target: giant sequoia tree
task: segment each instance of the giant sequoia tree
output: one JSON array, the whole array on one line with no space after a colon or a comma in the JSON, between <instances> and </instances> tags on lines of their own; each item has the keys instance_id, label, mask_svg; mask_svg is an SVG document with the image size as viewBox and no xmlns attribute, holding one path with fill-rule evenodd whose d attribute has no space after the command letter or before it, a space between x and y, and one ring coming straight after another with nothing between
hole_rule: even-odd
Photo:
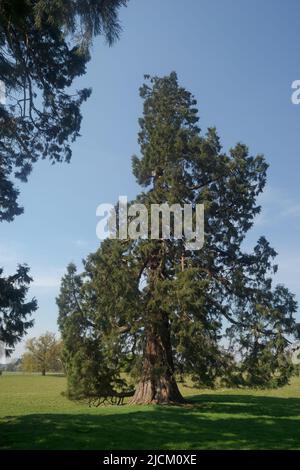
<instances>
[{"instance_id":1,"label":"giant sequoia tree","mask_svg":"<svg viewBox=\"0 0 300 470\"><path fill-rule=\"evenodd\" d=\"M66 0L56 1L34 0L0 0L0 74L1 98L5 98L0 104L0 222L6 221L10 222L24 211L18 202L19 191L16 185L16 180L26 181L37 159L49 159L52 163L64 161L69 162L71 157L71 144L79 135L81 123L81 106L91 93L90 89L75 90L71 87L75 79L85 73L87 64L90 58L90 46L94 36L103 35L109 44L113 43L120 31L118 12L120 7L127 4L127 0ZM6 341L10 348L21 339L32 322L28 318L36 308L36 301L26 302L25 296L30 280L27 266L21 266L14 276L2 277L2 268L0 272L0 341Z\"/></svg>"},{"instance_id":2,"label":"giant sequoia tree","mask_svg":"<svg viewBox=\"0 0 300 470\"><path fill-rule=\"evenodd\" d=\"M139 92L145 103L139 131L140 156L133 156L133 173L143 190L134 202L142 203L149 209L152 204L174 203L205 204L205 244L201 250L188 250L185 239L175 239L172 222L170 239L106 239L95 253L90 255L85 262L83 274L78 276L73 265L63 280L62 289L58 299L60 328L66 345L66 366L74 390L80 389L80 396L107 393L117 387L121 372L125 370L132 374L136 385L132 403L158 403L179 402L183 400L176 383L176 373L189 374L195 382L212 385L218 377L228 381L237 380L245 384L260 385L281 385L288 380L290 368L286 350L289 335L293 333L295 325L293 315L297 307L294 296L282 285L272 286L272 276L277 270L274 260L276 253L262 236L251 253L243 252L242 243L260 209L256 202L257 197L263 190L266 180L267 165L262 155L251 156L246 146L238 142L227 154L222 150L216 130L212 127L203 135L199 129L196 102L193 96L178 84L176 73L163 78L149 77ZM86 360L87 367L78 363L79 355Z\"/></svg>"}]
</instances>

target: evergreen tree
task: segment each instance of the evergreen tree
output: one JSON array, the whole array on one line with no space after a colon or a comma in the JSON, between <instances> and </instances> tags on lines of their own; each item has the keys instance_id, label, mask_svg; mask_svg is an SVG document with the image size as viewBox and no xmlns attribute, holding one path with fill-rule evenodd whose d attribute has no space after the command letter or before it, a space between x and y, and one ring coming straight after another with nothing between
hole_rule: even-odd
<instances>
[{"instance_id":1,"label":"evergreen tree","mask_svg":"<svg viewBox=\"0 0 300 470\"><path fill-rule=\"evenodd\" d=\"M133 172L138 182L144 189L133 202L143 203L150 210L151 204L205 204L205 244L201 250L190 250L185 239L177 240L172 220L170 224L170 239L105 240L97 252L87 258L81 284L78 289L82 296L82 317L89 326L89 336L102 338L103 358L109 365L112 352L115 357L113 371L118 374L123 367L134 374L138 381L132 403L166 403L183 401L176 382L176 372L191 374L193 381L211 386L219 377L226 381L237 380L260 386L281 385L288 380L290 370L286 358L287 336L295 331L294 315L297 307L294 297L284 286L272 286L272 276L277 268L274 261L276 254L264 237L259 239L252 253L245 253L241 246L260 209L256 202L257 197L263 190L266 180L267 165L263 156L251 156L246 146L239 143L227 153L223 152L216 130L212 127L203 135L199 129L196 101L192 95L179 85L176 74L172 73L166 77L149 77L139 92L144 101L144 113L140 121L139 143L142 155L133 157ZM241 359L239 368L234 366L234 354L238 353ZM224 340L227 336L232 349L225 351ZM72 326L62 321L62 331L68 331ZM60 307L60 318L72 310L67 307L66 312ZM78 335L83 331L79 324ZM78 377L85 376L82 370Z\"/></svg>"},{"instance_id":2,"label":"evergreen tree","mask_svg":"<svg viewBox=\"0 0 300 470\"><path fill-rule=\"evenodd\" d=\"M111 45L119 34L118 10L128 0L90 0L83 2L79 0L64 0L52 2L41 0L28 0L14 1L0 0L0 80L5 88L6 104L0 104L0 220L11 220L22 212L17 202L18 191L14 187L14 178L26 181L34 163L40 158L47 158L53 163L63 161L69 162L71 157L71 144L79 135L81 120L81 104L90 96L91 90L86 88L78 91L70 89L75 79L85 73L86 65L90 58L90 48L93 36L102 34Z\"/></svg>"},{"instance_id":3,"label":"evergreen tree","mask_svg":"<svg viewBox=\"0 0 300 470\"><path fill-rule=\"evenodd\" d=\"M0 221L11 221L24 210L18 203L19 190L15 186L16 180L26 181L34 163L39 159L49 159L52 163L64 161L69 162L71 157L71 144L79 135L81 123L81 105L91 94L91 89L73 90L74 80L84 74L90 57L90 47L94 36L103 35L110 45L118 38L120 31L118 12L120 7L127 4L127 0L60 0L51 2L46 0L0 0L0 90L1 94L0 111ZM21 338L33 322L27 319L36 308L35 300L26 303L25 296L30 279L27 266L20 266L16 274L9 277L1 277L3 270L0 271L0 341L7 342L8 350Z\"/></svg>"},{"instance_id":4,"label":"evergreen tree","mask_svg":"<svg viewBox=\"0 0 300 470\"><path fill-rule=\"evenodd\" d=\"M121 390L127 385L120 375L121 370L118 362L120 355L119 345L111 331L110 319L95 314L94 299L89 299L89 294L83 285L82 276L77 274L75 265L71 263L68 267L66 275L62 279L60 294L57 300L59 311L58 324L63 338L63 361L68 379L68 397L78 399L86 397L91 398L112 395L116 389Z\"/></svg>"},{"instance_id":5,"label":"evergreen tree","mask_svg":"<svg viewBox=\"0 0 300 470\"><path fill-rule=\"evenodd\" d=\"M26 297L31 279L28 274L29 270L27 266L19 266L16 274L6 277L1 276L3 271L0 268L0 341L5 344L6 354L9 355L12 351L16 343L20 341L26 333L26 330L33 325L33 321L29 317L37 308L37 303L35 299L27 302Z\"/></svg>"}]
</instances>

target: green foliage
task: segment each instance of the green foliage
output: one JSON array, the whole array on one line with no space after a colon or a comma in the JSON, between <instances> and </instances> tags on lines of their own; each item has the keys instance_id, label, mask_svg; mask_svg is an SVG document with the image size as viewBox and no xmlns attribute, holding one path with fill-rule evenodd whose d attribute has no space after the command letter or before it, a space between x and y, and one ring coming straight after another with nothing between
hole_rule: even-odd
<instances>
[{"instance_id":1,"label":"green foliage","mask_svg":"<svg viewBox=\"0 0 300 470\"><path fill-rule=\"evenodd\" d=\"M138 138L142 155L132 157L133 172L138 182L144 189L133 202L142 202L148 208L154 203L205 204L205 243L202 250L187 250L185 239L175 239L174 228L170 222L171 240L105 240L95 254L88 256L78 290L82 303L82 323L78 328L78 335L102 338L101 347L108 343L103 359L109 364L114 353L113 374L124 364L127 370L138 372L143 382L150 380L158 388L158 378L171 382L174 373L190 374L195 382L212 386L217 382L261 386L283 385L287 382L291 372L287 352L288 336L295 332L294 314L297 308L294 296L283 286L273 286L272 277L278 267L273 263L276 253L265 238L261 237L251 253L244 252L242 246L245 237L260 209L256 201L265 186L267 166L263 155L251 156L247 147L240 143L225 153L222 149L216 129L210 127L204 135L199 129L196 101L192 95L178 84L175 72L166 77L146 77L146 84L139 90L144 102L144 116L139 120L140 130ZM71 312L72 301L65 309L60 306L60 315ZM124 334L117 334L120 328L124 328Z\"/></svg>"},{"instance_id":2,"label":"green foliage","mask_svg":"<svg viewBox=\"0 0 300 470\"><path fill-rule=\"evenodd\" d=\"M12 1L0 0L0 79L6 87L7 104L0 106L0 220L11 220L23 211L17 204L18 191L13 186L14 177L26 181L34 163L40 158L47 158L53 163L63 161L69 162L71 157L71 144L79 135L81 120L80 106L90 95L91 89L69 90L75 79L85 73L86 65L90 58L90 48L93 37L102 33L110 45L118 37L120 30L118 19L118 11L121 6L126 4L127 0L93 1L79 1L67 0L51 2L43 0L32 0Z\"/></svg>"},{"instance_id":3,"label":"green foliage","mask_svg":"<svg viewBox=\"0 0 300 470\"><path fill-rule=\"evenodd\" d=\"M26 351L22 357L22 370L26 372L41 372L43 376L48 372L63 372L62 361L62 347L61 343L58 339L57 341L54 333L47 332L44 334L37 338L33 338L27 341L25 347Z\"/></svg>"},{"instance_id":4,"label":"green foliage","mask_svg":"<svg viewBox=\"0 0 300 470\"><path fill-rule=\"evenodd\" d=\"M6 351L8 355L12 352L14 346L23 338L26 333L26 330L32 326L34 322L30 318L31 314L37 309L37 303L35 299L27 302L26 297L31 279L28 273L30 269L26 266L19 266L16 274L6 277L1 276L4 270L0 269L0 339L6 346Z\"/></svg>"},{"instance_id":5,"label":"green foliage","mask_svg":"<svg viewBox=\"0 0 300 470\"><path fill-rule=\"evenodd\" d=\"M57 302L59 309L59 315L58 322L62 336L64 346L63 353L63 360L68 379L68 397L76 399L88 397L106 396L114 391L122 389L127 384L120 377L121 371L118 361L120 354L117 343L109 323L103 318L98 319L91 313L96 309L83 288L82 277L76 273L76 267L71 263L67 270L67 274L63 277L61 289ZM94 326L98 322L97 327Z\"/></svg>"},{"instance_id":6,"label":"green foliage","mask_svg":"<svg viewBox=\"0 0 300 470\"><path fill-rule=\"evenodd\" d=\"M0 82L5 85L6 104L0 103L0 222L6 221L10 222L24 211L18 204L19 190L14 186L17 180L26 181L36 160L48 158L52 163L64 161L69 162L71 157L71 144L79 135L82 117L81 106L91 94L91 89L73 90L74 80L85 73L93 37L102 34L110 45L118 38L120 31L118 12L120 7L127 4L127 0L59 0L55 1L39 0L0 0ZM5 341L10 349L22 338L26 331L33 323L25 318L36 309L36 301L26 302L25 295L30 280L27 267L20 267L15 275L7 278L0 276L0 341Z\"/></svg>"}]
</instances>

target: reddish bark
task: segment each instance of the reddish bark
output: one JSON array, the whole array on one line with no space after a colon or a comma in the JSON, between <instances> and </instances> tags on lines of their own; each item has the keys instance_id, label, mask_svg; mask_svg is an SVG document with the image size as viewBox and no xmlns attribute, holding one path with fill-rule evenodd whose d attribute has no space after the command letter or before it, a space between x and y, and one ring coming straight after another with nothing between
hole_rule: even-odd
<instances>
[{"instance_id":1,"label":"reddish bark","mask_svg":"<svg viewBox=\"0 0 300 470\"><path fill-rule=\"evenodd\" d=\"M167 316L160 312L151 318L151 323L147 325L147 333L144 353L143 370L142 377L137 387L133 397L130 401L130 404L156 404L183 403L184 400L178 388L174 374L174 368L171 343L170 338L169 322Z\"/></svg>"}]
</instances>

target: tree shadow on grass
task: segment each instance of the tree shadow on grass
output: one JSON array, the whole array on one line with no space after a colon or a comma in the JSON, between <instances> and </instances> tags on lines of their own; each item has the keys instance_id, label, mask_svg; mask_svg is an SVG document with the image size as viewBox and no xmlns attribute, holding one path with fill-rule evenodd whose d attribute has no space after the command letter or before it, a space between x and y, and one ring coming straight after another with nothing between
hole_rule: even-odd
<instances>
[{"instance_id":1,"label":"tree shadow on grass","mask_svg":"<svg viewBox=\"0 0 300 470\"><path fill-rule=\"evenodd\" d=\"M243 413L254 416L265 416L278 418L283 417L300 419L300 399L296 398L284 398L261 396L231 394L233 395L204 394L189 397L191 403L195 406L199 406L206 412L231 414L233 415Z\"/></svg>"},{"instance_id":2,"label":"tree shadow on grass","mask_svg":"<svg viewBox=\"0 0 300 470\"><path fill-rule=\"evenodd\" d=\"M300 399L290 398L261 397L248 395L201 395L192 399L192 404L180 407L155 406L149 407L112 407L99 409L83 414L34 414L16 417L7 417L2 420L0 427L0 449L144 449L300 449Z\"/></svg>"}]
</instances>

